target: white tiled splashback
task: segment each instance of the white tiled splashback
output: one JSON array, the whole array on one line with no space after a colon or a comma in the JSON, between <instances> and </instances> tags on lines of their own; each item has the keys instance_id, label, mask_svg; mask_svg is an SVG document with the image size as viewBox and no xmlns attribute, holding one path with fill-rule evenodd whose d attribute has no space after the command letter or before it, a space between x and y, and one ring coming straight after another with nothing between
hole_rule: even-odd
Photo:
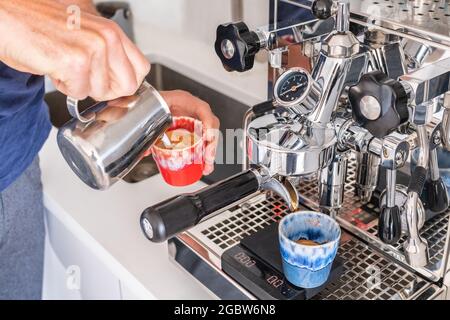
<instances>
[{"instance_id":1,"label":"white tiled splashback","mask_svg":"<svg viewBox=\"0 0 450 320\"><path fill-rule=\"evenodd\" d=\"M215 39L215 31L218 24L231 21L231 4L232 0L127 0L131 5L135 20L139 23L147 23L161 29L172 31L209 44L213 43ZM244 21L252 28L268 24L269 6L270 0L243 0L244 10Z\"/></svg>"}]
</instances>

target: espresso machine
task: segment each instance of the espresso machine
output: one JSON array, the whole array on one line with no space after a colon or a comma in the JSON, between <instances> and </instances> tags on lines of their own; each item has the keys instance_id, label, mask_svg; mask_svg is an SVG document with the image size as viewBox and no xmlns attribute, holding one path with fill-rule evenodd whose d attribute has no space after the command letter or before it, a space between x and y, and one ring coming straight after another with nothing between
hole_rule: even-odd
<instances>
[{"instance_id":1,"label":"espresso machine","mask_svg":"<svg viewBox=\"0 0 450 320\"><path fill-rule=\"evenodd\" d=\"M450 5L448 1L279 0L274 2L274 23L251 31L243 21L218 26L215 50L226 70L232 72L245 72L252 69L257 53L266 51L269 63L270 99L251 108L243 119L244 147L243 172L192 194L180 195L144 210L140 224L148 239L155 242L169 241L169 250L173 259L220 298L249 299L431 299L450 299L450 263L449 200L446 186L440 172L438 156L442 149L450 151ZM315 210L328 214L341 225L342 235L339 251L329 281L322 287L310 290L295 287L284 278L279 266L276 232L277 221L294 210ZM288 4L292 10L307 10L300 20L277 21L277 7ZM293 52L306 58L302 64L292 64Z\"/></svg>"}]
</instances>

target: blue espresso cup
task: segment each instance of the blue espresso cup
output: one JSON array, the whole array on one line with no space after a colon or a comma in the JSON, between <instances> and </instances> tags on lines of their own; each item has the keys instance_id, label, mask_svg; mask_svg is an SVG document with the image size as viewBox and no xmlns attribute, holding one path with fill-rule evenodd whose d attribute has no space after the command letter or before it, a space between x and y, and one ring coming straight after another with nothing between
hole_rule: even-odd
<instances>
[{"instance_id":1,"label":"blue espresso cup","mask_svg":"<svg viewBox=\"0 0 450 320\"><path fill-rule=\"evenodd\" d=\"M315 288L324 284L328 279L332 265L336 255L341 235L340 226L335 220L324 214L316 212L306 211L300 211L286 216L279 222L279 240L284 274L288 281L297 286L303 288ZM308 245L297 243L300 239L314 241L318 245Z\"/></svg>"}]
</instances>

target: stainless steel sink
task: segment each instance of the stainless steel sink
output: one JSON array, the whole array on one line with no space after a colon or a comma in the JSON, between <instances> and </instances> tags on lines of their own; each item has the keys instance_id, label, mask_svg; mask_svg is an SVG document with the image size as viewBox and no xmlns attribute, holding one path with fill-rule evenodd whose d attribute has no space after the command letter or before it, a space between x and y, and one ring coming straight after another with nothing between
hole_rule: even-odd
<instances>
[{"instance_id":1,"label":"stainless steel sink","mask_svg":"<svg viewBox=\"0 0 450 320\"><path fill-rule=\"evenodd\" d=\"M146 79L158 90L171 90L180 89L188 91L209 103L221 122L221 128L224 139L224 147L227 142L227 138L225 134L225 129L236 129L242 127L241 123L245 112L249 107L202 84L179 73L161 64L154 64L150 74ZM51 92L46 95L45 99L49 107L51 120L54 126L59 128L71 118L65 106L65 96L58 92ZM138 182L146 179L158 173L158 171L152 157L148 157L140 162L124 179L126 181L130 183ZM235 164L217 164L215 172L208 177L204 177L203 182L212 183L223 179L240 171L242 166ZM94 100L88 99L80 103L80 109L83 110L94 104ZM234 149L234 159L237 159L237 146ZM227 159L225 148L223 154L223 159Z\"/></svg>"}]
</instances>

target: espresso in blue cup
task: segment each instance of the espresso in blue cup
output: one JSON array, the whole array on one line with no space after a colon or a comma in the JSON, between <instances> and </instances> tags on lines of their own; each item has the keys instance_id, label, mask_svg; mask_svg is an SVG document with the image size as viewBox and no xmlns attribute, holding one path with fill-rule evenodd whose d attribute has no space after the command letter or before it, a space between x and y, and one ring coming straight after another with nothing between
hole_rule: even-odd
<instances>
[{"instance_id":1,"label":"espresso in blue cup","mask_svg":"<svg viewBox=\"0 0 450 320\"><path fill-rule=\"evenodd\" d=\"M336 221L325 214L309 211L300 211L286 216L279 222L279 241L284 274L288 281L299 287L306 288L315 288L324 284L328 279L337 251L341 234L340 227Z\"/></svg>"}]
</instances>

